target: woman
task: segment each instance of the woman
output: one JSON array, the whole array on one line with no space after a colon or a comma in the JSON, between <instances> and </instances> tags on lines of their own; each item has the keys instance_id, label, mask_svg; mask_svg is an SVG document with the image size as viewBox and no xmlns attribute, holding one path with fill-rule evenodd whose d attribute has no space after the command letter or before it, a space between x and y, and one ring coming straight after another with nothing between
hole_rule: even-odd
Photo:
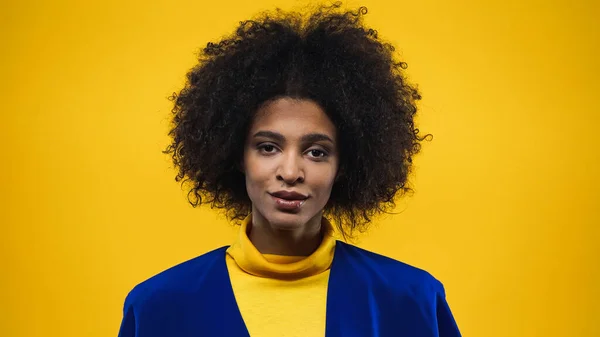
<instances>
[{"instance_id":1,"label":"woman","mask_svg":"<svg viewBox=\"0 0 600 337\"><path fill-rule=\"evenodd\" d=\"M179 170L177 180L192 183L189 199L194 206L205 203L225 211L230 219L241 223L239 237L231 246L219 248L163 272L136 286L126 298L120 333L121 337L197 336L431 336L453 337L461 336L445 299L444 286L427 272L334 239L334 225L343 237L366 229L371 217L394 207L394 198L410 190L407 183L413 156L419 152L422 138L413 123L419 93L403 76L404 63L393 60L393 47L378 40L376 31L364 27L361 20L367 9L345 12L337 5L321 8L307 16L296 13L263 14L259 19L242 22L233 35L217 43L209 43L200 56L199 64L189 72L186 86L174 97L172 144L167 148Z\"/></svg>"}]
</instances>

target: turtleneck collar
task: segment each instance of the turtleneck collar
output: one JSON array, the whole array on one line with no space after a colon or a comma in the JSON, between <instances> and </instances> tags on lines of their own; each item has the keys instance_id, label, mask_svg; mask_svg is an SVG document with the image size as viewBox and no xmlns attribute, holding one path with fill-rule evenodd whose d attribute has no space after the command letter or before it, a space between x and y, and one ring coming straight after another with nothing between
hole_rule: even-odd
<instances>
[{"instance_id":1,"label":"turtleneck collar","mask_svg":"<svg viewBox=\"0 0 600 337\"><path fill-rule=\"evenodd\" d=\"M268 254L261 254L252 243L248 236L248 229L251 229L252 214L250 214L243 220L237 240L227 250L227 254L234 259L236 263L241 269L250 274L261 277L280 279L298 279L318 274L325 271L330 268L333 258L336 240L333 236L333 229L331 224L324 216L321 221L323 238L317 249L310 256L287 256Z\"/></svg>"}]
</instances>

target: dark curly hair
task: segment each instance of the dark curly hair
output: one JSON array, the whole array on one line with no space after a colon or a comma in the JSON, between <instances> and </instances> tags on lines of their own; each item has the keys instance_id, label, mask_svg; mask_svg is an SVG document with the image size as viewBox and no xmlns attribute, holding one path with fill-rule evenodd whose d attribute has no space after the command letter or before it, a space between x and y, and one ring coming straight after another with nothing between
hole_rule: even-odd
<instances>
[{"instance_id":1,"label":"dark curly hair","mask_svg":"<svg viewBox=\"0 0 600 337\"><path fill-rule=\"evenodd\" d=\"M380 41L376 31L363 26L362 16L368 12L364 6L354 11L342 11L340 2L329 6L322 6L306 15L296 12L264 12L255 19L241 22L233 34L216 43L210 43L200 52L198 65L188 72L185 87L170 98L174 101L172 128L169 133L173 140L164 152L171 155L178 172L175 180L189 183L188 201L194 206L210 203L211 208L223 209L230 220L243 220L251 210L251 202L246 190L244 174L239 169L247 133L256 110L266 102L282 97L314 100L321 106L337 128L340 151L340 176L333 186L330 198L325 208L325 215L334 222L344 236L351 236L355 230L363 231L376 213L385 213L395 206L394 197L413 190L407 185L412 166L412 157L420 151L420 143L430 135L421 136L413 121L417 110L414 102L421 97L416 87L408 83L404 74L406 63L394 60L394 46Z\"/></svg>"}]
</instances>

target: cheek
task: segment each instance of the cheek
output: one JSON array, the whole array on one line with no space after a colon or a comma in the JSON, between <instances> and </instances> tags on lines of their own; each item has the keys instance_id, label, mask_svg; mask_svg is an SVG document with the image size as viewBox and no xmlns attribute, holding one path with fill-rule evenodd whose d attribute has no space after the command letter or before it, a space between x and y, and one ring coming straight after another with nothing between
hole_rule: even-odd
<instances>
[{"instance_id":1,"label":"cheek","mask_svg":"<svg viewBox=\"0 0 600 337\"><path fill-rule=\"evenodd\" d=\"M251 156L247 156L244 161L245 172L246 182L246 186L249 194L251 194L262 188L265 183L268 179L268 169L262 162L262 164L255 158Z\"/></svg>"},{"instance_id":2,"label":"cheek","mask_svg":"<svg viewBox=\"0 0 600 337\"><path fill-rule=\"evenodd\" d=\"M336 171L335 169L328 168L330 169L325 170L316 176L320 177L317 179L319 180L315 180L316 186L317 184L320 188L320 189L324 191L324 193L329 193L334 183Z\"/></svg>"}]
</instances>

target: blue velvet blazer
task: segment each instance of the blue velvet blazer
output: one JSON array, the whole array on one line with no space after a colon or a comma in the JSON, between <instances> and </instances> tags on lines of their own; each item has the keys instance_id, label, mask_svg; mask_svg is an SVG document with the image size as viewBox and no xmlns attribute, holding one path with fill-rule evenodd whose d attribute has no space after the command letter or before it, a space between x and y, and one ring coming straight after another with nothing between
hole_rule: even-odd
<instances>
[{"instance_id":1,"label":"blue velvet blazer","mask_svg":"<svg viewBox=\"0 0 600 337\"><path fill-rule=\"evenodd\" d=\"M330 273L327 296L325 337L377 336L382 337L402 336L407 337L457 337L461 336L446 299L443 285L427 272L392 259L337 241ZM226 265L226 247L222 247L169 269L137 285L127 296L124 307L124 314L118 337L198 337L203 336L250 337L236 303Z\"/></svg>"}]
</instances>

